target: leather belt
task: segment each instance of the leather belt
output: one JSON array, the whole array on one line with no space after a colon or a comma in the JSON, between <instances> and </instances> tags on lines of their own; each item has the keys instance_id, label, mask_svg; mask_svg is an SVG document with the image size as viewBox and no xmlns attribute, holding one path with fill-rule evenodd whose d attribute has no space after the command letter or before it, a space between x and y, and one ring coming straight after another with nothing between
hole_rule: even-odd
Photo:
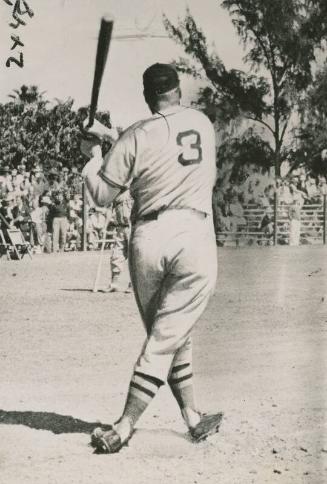
<instances>
[{"instance_id":1,"label":"leather belt","mask_svg":"<svg viewBox=\"0 0 327 484\"><path fill-rule=\"evenodd\" d=\"M153 221L158 219L159 215L166 211L167 210L169 210L169 208L165 210L160 210L149 212L151 213L146 214L141 217L139 217L137 221ZM203 219L207 217L207 214L203 212L192 209L189 210L195 210L193 211L203 215ZM177 209L175 210L180 210L182 211L184 209Z\"/></svg>"},{"instance_id":2,"label":"leather belt","mask_svg":"<svg viewBox=\"0 0 327 484\"><path fill-rule=\"evenodd\" d=\"M141 221L150 221L157 220L160 212L163 212L161 211L153 211L149 213L144 215L137 220Z\"/></svg>"}]
</instances>

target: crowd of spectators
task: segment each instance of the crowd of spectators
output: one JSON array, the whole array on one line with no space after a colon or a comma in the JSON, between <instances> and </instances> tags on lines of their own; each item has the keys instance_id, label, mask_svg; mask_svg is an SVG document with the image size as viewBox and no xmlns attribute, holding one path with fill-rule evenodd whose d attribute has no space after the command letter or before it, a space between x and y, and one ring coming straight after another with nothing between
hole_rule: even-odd
<instances>
[{"instance_id":1,"label":"crowd of spectators","mask_svg":"<svg viewBox=\"0 0 327 484\"><path fill-rule=\"evenodd\" d=\"M28 170L26 165L23 161L16 168L0 165L0 229L5 239L9 242L7 232L7 228L16 228L21 231L26 241L30 242L35 253L76 250L81 249L83 218L82 179L77 169L63 166L59 163L53 163L53 168L46 173L39 165L32 165ZM88 207L87 234L88 249L97 248L100 233L103 229L106 215L105 210L95 207Z\"/></svg>"},{"instance_id":2,"label":"crowd of spectators","mask_svg":"<svg viewBox=\"0 0 327 484\"><path fill-rule=\"evenodd\" d=\"M4 233L9 226L19 228L27 240L31 242L36 252L47 252L80 249L82 240L82 181L79 174L85 161L80 151L80 125L87 116L87 108L73 109L73 100L48 102L35 86L24 86L10 95L11 101L0 106L0 228ZM262 219L256 221L258 229L270 237L273 235L273 210L275 197L277 193L279 206L284 207L290 222L301 218L301 208L307 204L322 204L322 196L327 194L327 185L325 176L312 177L304 167L278 178L263 172L256 166L248 164L234 170L238 165L232 162L225 162L219 169L213 200L216 233L232 233L248 230L251 225L247 207L259 207ZM106 211L93 206L89 211L86 226L88 248L96 248L106 219ZM97 113L97 119L107 126L111 126L109 112ZM106 151L111 145L104 145L102 150Z\"/></svg>"},{"instance_id":3,"label":"crowd of spectators","mask_svg":"<svg viewBox=\"0 0 327 484\"><path fill-rule=\"evenodd\" d=\"M38 87L24 85L10 93L10 101L0 106L0 233L10 242L7 230L11 228L19 229L26 240L30 242L35 252L53 252L77 249L81 248L83 219L82 187L81 170L86 161L80 150L80 127L88 115L88 107L82 107L75 111L73 99L48 101ZM86 228L88 248L97 248L107 211L94 207L87 207L88 213ZM110 126L110 112L98 112L96 118L106 126ZM111 145L104 143L103 148L106 152Z\"/></svg>"},{"instance_id":4,"label":"crowd of spectators","mask_svg":"<svg viewBox=\"0 0 327 484\"><path fill-rule=\"evenodd\" d=\"M256 225L256 229L269 237L273 237L273 219L275 195L284 217L286 213L289 220L288 228L299 223L293 220L299 221L301 217L301 210L303 206L322 204L323 196L327 194L327 182L325 176L319 176L315 178L306 172L304 168L298 170L283 178L279 177L275 178L266 174L262 174L257 168L253 167L249 174L236 181L232 179L229 171L220 177L214 191L213 202L216 232L224 234L242 232ZM253 216L249 216L249 207L261 214L261 218L253 225Z\"/></svg>"},{"instance_id":5,"label":"crowd of spectators","mask_svg":"<svg viewBox=\"0 0 327 484\"><path fill-rule=\"evenodd\" d=\"M51 162L52 168L46 172L39 164L27 165L23 160L19 165L13 168L0 163L0 229L5 236L7 228L19 228L25 239L30 242L35 253L77 250L81 249L83 220L82 179L77 168L64 166L59 162ZM217 233L235 233L248 230L250 223L248 207L260 208L261 219L256 221L258 229L268 237L273 237L273 210L275 197L277 193L279 206L284 208L289 219L289 226L294 226L298 232L302 206L313 204L321 204L323 195L327 195L327 184L325 176L314 178L301 169L284 178L275 179L267 174L262 174L257 168L252 168L249 174L236 181L231 179L230 173L226 173L218 179L213 198L215 223ZM87 245L88 250L98 248L107 215L106 210L93 206L88 208L88 215L86 223Z\"/></svg>"}]
</instances>

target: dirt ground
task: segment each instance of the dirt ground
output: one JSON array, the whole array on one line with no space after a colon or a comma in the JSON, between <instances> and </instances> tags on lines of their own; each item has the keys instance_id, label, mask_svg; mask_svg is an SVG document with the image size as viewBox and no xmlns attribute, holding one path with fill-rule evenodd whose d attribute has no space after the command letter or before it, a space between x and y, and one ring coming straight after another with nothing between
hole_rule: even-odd
<instances>
[{"instance_id":1,"label":"dirt ground","mask_svg":"<svg viewBox=\"0 0 327 484\"><path fill-rule=\"evenodd\" d=\"M327 482L327 355L327 247L300 247L219 249L219 274L217 290L195 331L194 368L199 407L204 411L224 411L224 417L220 432L203 443L195 445L189 440L177 407L167 388L163 388L140 421L136 432L129 445L116 455L95 455L88 445L90 432L97 421L109 424L120 415L133 364L145 336L132 295L91 293L99 255L95 253L34 256L33 260L11 261L0 259L0 484L106 484L151 484L155 483L202 484L294 483L323 484Z\"/></svg>"}]
</instances>

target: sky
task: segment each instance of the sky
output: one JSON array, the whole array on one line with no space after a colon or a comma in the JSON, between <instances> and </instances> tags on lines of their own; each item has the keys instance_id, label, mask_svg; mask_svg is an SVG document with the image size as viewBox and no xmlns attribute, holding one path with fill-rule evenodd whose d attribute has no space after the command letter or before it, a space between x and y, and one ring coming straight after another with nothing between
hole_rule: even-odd
<instances>
[{"instance_id":1,"label":"sky","mask_svg":"<svg viewBox=\"0 0 327 484\"><path fill-rule=\"evenodd\" d=\"M242 60L243 52L228 15L220 6L221 0L26 0L34 12L34 17L23 16L27 26L20 26L15 30L9 26L13 7L7 5L6 0L0 0L0 103L9 101L8 95L23 84L39 86L40 91L45 91L46 98L52 100L56 98L64 100L71 96L75 101L74 108L89 104L93 80L96 49L101 16L107 13L114 17L113 37L101 87L98 108L110 111L113 123L124 128L135 121L150 114L142 96L142 72L154 62L170 62L185 54L173 41L167 37L146 37L140 40L139 35L152 35L167 36L161 21L163 11L173 23L184 14L187 6L207 37L209 44L214 44L218 54L228 67L242 68ZM20 68L14 63L8 69L5 64L8 57L18 51L18 47L11 52L13 34L19 36L24 45L21 49L24 55L24 67ZM183 77L181 81L184 104L190 103L198 87L191 78ZM122 38L130 35L136 36L132 39Z\"/></svg>"}]
</instances>

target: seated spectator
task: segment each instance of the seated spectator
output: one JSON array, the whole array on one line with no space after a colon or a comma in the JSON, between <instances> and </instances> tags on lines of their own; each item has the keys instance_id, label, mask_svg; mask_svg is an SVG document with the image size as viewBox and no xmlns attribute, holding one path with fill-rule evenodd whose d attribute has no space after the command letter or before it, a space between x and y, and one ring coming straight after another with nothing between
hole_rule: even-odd
<instances>
[{"instance_id":1,"label":"seated spectator","mask_svg":"<svg viewBox=\"0 0 327 484\"><path fill-rule=\"evenodd\" d=\"M28 197L31 193L30 173L31 172L25 172L23 180L20 186L20 189L23 194Z\"/></svg>"},{"instance_id":2,"label":"seated spectator","mask_svg":"<svg viewBox=\"0 0 327 484\"><path fill-rule=\"evenodd\" d=\"M83 203L80 196L76 194L73 199L69 201L68 207L69 211L69 221L67 239L67 250L76 250L81 248L83 221L82 217L83 213Z\"/></svg>"},{"instance_id":3,"label":"seated spectator","mask_svg":"<svg viewBox=\"0 0 327 484\"><path fill-rule=\"evenodd\" d=\"M6 190L9 192L11 192L14 190L13 187L12 182L12 178L9 167L7 166L6 165L3 169L4 173L5 183Z\"/></svg>"},{"instance_id":4,"label":"seated spectator","mask_svg":"<svg viewBox=\"0 0 327 484\"><path fill-rule=\"evenodd\" d=\"M216 185L213 192L213 204L219 206L223 205L224 203L224 196L223 191L220 187Z\"/></svg>"},{"instance_id":5,"label":"seated spectator","mask_svg":"<svg viewBox=\"0 0 327 484\"><path fill-rule=\"evenodd\" d=\"M69 201L69 214L70 218L74 218L75 219L77 217L82 218L83 202L81 197L78 193L73 195L73 199Z\"/></svg>"},{"instance_id":6,"label":"seated spectator","mask_svg":"<svg viewBox=\"0 0 327 484\"><path fill-rule=\"evenodd\" d=\"M20 189L21 183L23 182L24 178L20 175L18 173L16 169L13 169L11 173L11 182L13 190L14 191L19 191Z\"/></svg>"},{"instance_id":7,"label":"seated spectator","mask_svg":"<svg viewBox=\"0 0 327 484\"><path fill-rule=\"evenodd\" d=\"M315 179L309 176L308 175L306 182L306 192L308 196L308 199L309 203L315 203L320 201L320 194Z\"/></svg>"},{"instance_id":8,"label":"seated spectator","mask_svg":"<svg viewBox=\"0 0 327 484\"><path fill-rule=\"evenodd\" d=\"M7 167L2 167L0 164L0 179L4 184L5 186L6 184L6 182L8 174L9 168Z\"/></svg>"},{"instance_id":9,"label":"seated spectator","mask_svg":"<svg viewBox=\"0 0 327 484\"><path fill-rule=\"evenodd\" d=\"M103 231L105 226L107 214L108 209L100 207L96 207L91 209L90 209L87 226L87 240L89 249L93 249L98 248L99 240L101 240L103 235Z\"/></svg>"},{"instance_id":10,"label":"seated spectator","mask_svg":"<svg viewBox=\"0 0 327 484\"><path fill-rule=\"evenodd\" d=\"M12 211L14 197L11 193L7 193L6 197L2 200L0 208L0 224L1 230L4 230L8 228L13 227L13 221L14 219Z\"/></svg>"},{"instance_id":11,"label":"seated spectator","mask_svg":"<svg viewBox=\"0 0 327 484\"><path fill-rule=\"evenodd\" d=\"M1 176L0 177L0 201L6 197L7 191L6 185L5 182L5 178Z\"/></svg>"},{"instance_id":12,"label":"seated spectator","mask_svg":"<svg viewBox=\"0 0 327 484\"><path fill-rule=\"evenodd\" d=\"M25 238L29 241L30 234L30 230L31 218L30 213L31 211L28 202L26 198L16 194L15 202L12 209L13 218L13 222L14 226L18 228L22 231Z\"/></svg>"},{"instance_id":13,"label":"seated spectator","mask_svg":"<svg viewBox=\"0 0 327 484\"><path fill-rule=\"evenodd\" d=\"M22 176L23 178L25 177L26 169L26 164L23 162L21 162L17 167L18 174Z\"/></svg>"},{"instance_id":14,"label":"seated spectator","mask_svg":"<svg viewBox=\"0 0 327 484\"><path fill-rule=\"evenodd\" d=\"M26 167L25 163L20 163L17 167L17 178L19 178L21 183L24 181L26 172Z\"/></svg>"},{"instance_id":15,"label":"seated spectator","mask_svg":"<svg viewBox=\"0 0 327 484\"><path fill-rule=\"evenodd\" d=\"M231 231L231 226L229 218L224 214L222 208L219 206L217 206L215 212L214 210L215 219L215 223L216 231L223 232L227 232Z\"/></svg>"},{"instance_id":16,"label":"seated spectator","mask_svg":"<svg viewBox=\"0 0 327 484\"><path fill-rule=\"evenodd\" d=\"M250 176L247 180L246 184L244 186L243 198L244 202L246 205L256 203L255 189L254 185L254 181L250 179Z\"/></svg>"},{"instance_id":17,"label":"seated spectator","mask_svg":"<svg viewBox=\"0 0 327 484\"><path fill-rule=\"evenodd\" d=\"M81 248L82 232L82 219L81 219L77 217L74 219L69 219L68 223L67 238L66 246L65 250L78 250Z\"/></svg>"},{"instance_id":18,"label":"seated spectator","mask_svg":"<svg viewBox=\"0 0 327 484\"><path fill-rule=\"evenodd\" d=\"M327 182L325 177L323 176L322 175L319 179L318 185L318 189L321 196L326 196L327 194Z\"/></svg>"},{"instance_id":19,"label":"seated spectator","mask_svg":"<svg viewBox=\"0 0 327 484\"><path fill-rule=\"evenodd\" d=\"M264 208L269 208L270 206L270 200L268 198L266 191L265 192L260 194L258 197L258 205L262 206Z\"/></svg>"},{"instance_id":20,"label":"seated spectator","mask_svg":"<svg viewBox=\"0 0 327 484\"><path fill-rule=\"evenodd\" d=\"M274 235L274 224L271 210L267 209L261 221L260 228L262 232L264 237L268 239L268 243L270 243Z\"/></svg>"}]
</instances>

